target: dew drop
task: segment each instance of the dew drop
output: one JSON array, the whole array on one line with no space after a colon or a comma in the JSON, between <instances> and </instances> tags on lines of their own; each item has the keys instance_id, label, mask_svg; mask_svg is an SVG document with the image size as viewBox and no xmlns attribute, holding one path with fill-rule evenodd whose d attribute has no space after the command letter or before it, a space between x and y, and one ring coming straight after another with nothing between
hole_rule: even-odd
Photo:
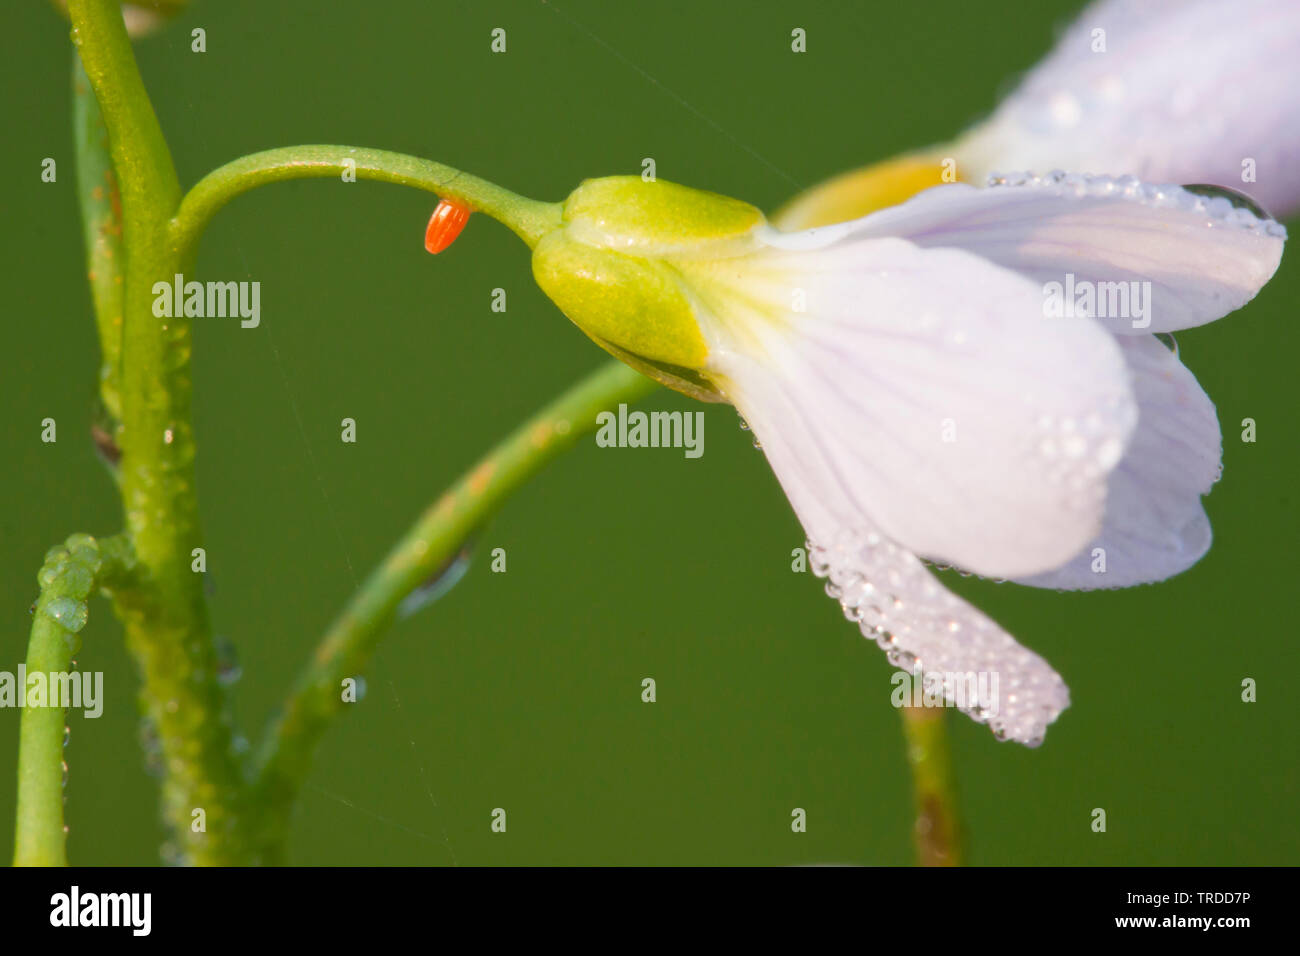
<instances>
[{"instance_id":1,"label":"dew drop","mask_svg":"<svg viewBox=\"0 0 1300 956\"><path fill-rule=\"evenodd\" d=\"M46 609L46 614L67 630L73 633L79 632L86 624L88 613L85 603L68 597L62 597L50 602Z\"/></svg>"},{"instance_id":2,"label":"dew drop","mask_svg":"<svg viewBox=\"0 0 1300 956\"><path fill-rule=\"evenodd\" d=\"M238 682L242 675L242 668L238 660L237 652L233 642L223 636L217 636L214 640L214 646L216 658L216 680L223 686L231 686Z\"/></svg>"},{"instance_id":3,"label":"dew drop","mask_svg":"<svg viewBox=\"0 0 1300 956\"><path fill-rule=\"evenodd\" d=\"M92 571L83 564L73 563L63 572L63 581L69 592L80 597L85 597L89 594L93 586L94 579Z\"/></svg>"},{"instance_id":4,"label":"dew drop","mask_svg":"<svg viewBox=\"0 0 1300 956\"><path fill-rule=\"evenodd\" d=\"M1230 188L1209 184L1192 184L1181 187L1186 191L1210 199L1225 199L1233 209L1243 209L1249 212L1259 219L1264 220L1269 220L1273 218L1264 208L1248 195Z\"/></svg>"},{"instance_id":5,"label":"dew drop","mask_svg":"<svg viewBox=\"0 0 1300 956\"><path fill-rule=\"evenodd\" d=\"M419 587L408 595L399 605L397 611L399 618L406 618L441 599L463 579L472 562L472 544L467 544L460 552L438 569Z\"/></svg>"}]
</instances>

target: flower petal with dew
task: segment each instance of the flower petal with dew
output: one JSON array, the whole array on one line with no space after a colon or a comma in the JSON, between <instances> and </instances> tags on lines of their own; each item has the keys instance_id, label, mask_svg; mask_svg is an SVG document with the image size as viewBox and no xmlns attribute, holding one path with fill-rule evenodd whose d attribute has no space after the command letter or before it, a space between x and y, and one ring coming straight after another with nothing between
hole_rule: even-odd
<instances>
[{"instance_id":1,"label":"flower petal with dew","mask_svg":"<svg viewBox=\"0 0 1300 956\"><path fill-rule=\"evenodd\" d=\"M988 119L959 139L953 147L969 181L977 182L994 169L1066 168L1072 171L1132 175L1154 182L1212 183L1244 191L1277 215L1300 209L1300 4L1289 0L1102 0L1088 6L1062 35L1050 55L1034 68Z\"/></svg>"},{"instance_id":2,"label":"flower petal with dew","mask_svg":"<svg viewBox=\"0 0 1300 956\"><path fill-rule=\"evenodd\" d=\"M825 227L829 235L901 236L924 248L964 248L1043 284L1071 279L1076 284L1150 282L1152 292L1147 316L1101 314L1097 319L1119 334L1167 332L1202 325L1245 305L1274 272L1280 260L1285 228L1221 196L1203 196L1174 185L1148 186L1131 177L1080 176L1056 171L1041 177L1025 173L993 176L992 184L1024 187L1014 190L977 188L964 184L924 191L902 205L886 209L858 221ZM1169 215L1164 211L1182 209L1190 215Z\"/></svg>"},{"instance_id":3,"label":"flower petal with dew","mask_svg":"<svg viewBox=\"0 0 1300 956\"><path fill-rule=\"evenodd\" d=\"M841 174L796 196L772 218L781 229L801 229L857 218L892 202L900 202L925 185L957 179L981 186L993 170L1059 168L1081 173L1135 176L1145 181L1214 184L1246 192L1277 216L1300 210L1300 4L1287 0L1101 0L1088 6L1060 36L1052 52L1027 74L991 115L954 141Z\"/></svg>"},{"instance_id":4,"label":"flower petal with dew","mask_svg":"<svg viewBox=\"0 0 1300 956\"><path fill-rule=\"evenodd\" d=\"M1004 737L1035 745L1069 700L1065 684L1048 664L938 582L921 558L996 577L1032 580L1068 567L1091 542L1115 538L1111 507L1135 562L1172 549L1166 531L1193 531L1207 464L1201 458L1214 415L1204 396L1149 348L1164 348L1148 334L1124 342L1089 312L1062 319L1045 315L1043 278L1063 268L1098 278L1120 269L1160 290L1154 301L1177 315L1177 327L1209 321L1241 305L1273 274L1282 246L1281 230L1251 217L1220 215L1175 187L1164 201L1141 189L1025 183L985 190L937 186L902 206L850 223L793 234L771 229L753 206L666 183L619 177L583 184L564 205L563 225L537 244L532 264L540 285L572 320L597 341L685 391L733 403L752 428L809 537L814 569L829 578L828 590L896 665L917 673L997 673L999 698L952 701ZM1147 469L1191 461L1183 482L1152 487ZM1124 517L1148 503L1148 493L1160 500L1136 527ZM1132 448L1143 452L1126 473L1121 466ZM1216 249L1226 266L1205 274ZM1173 561L1199 547L1192 537ZM1189 449L1176 447L1191 425Z\"/></svg>"},{"instance_id":5,"label":"flower petal with dew","mask_svg":"<svg viewBox=\"0 0 1300 956\"><path fill-rule=\"evenodd\" d=\"M1221 474L1221 437L1213 403L1174 353L1153 336L1125 336L1118 339L1128 365L1138 407L1138 425L1123 458L1110 476L1103 527L1098 537L1063 567L1021 579L1019 583L1062 589L1118 588L1162 580L1186 570L1204 555L1211 544L1211 529L1201 501Z\"/></svg>"}]
</instances>

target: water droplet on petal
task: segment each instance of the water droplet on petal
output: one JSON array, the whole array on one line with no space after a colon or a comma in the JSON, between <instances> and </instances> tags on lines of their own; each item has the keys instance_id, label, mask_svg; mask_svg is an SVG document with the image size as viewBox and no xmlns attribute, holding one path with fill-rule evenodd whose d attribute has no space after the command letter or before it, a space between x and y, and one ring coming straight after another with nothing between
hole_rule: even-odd
<instances>
[{"instance_id":1,"label":"water droplet on petal","mask_svg":"<svg viewBox=\"0 0 1300 956\"><path fill-rule=\"evenodd\" d=\"M1210 184L1191 184L1182 186L1184 190L1211 200L1226 200L1227 206L1219 204L1221 208L1242 209L1252 214L1257 218L1263 220L1269 220L1273 218L1265 209L1249 196L1231 188Z\"/></svg>"}]
</instances>

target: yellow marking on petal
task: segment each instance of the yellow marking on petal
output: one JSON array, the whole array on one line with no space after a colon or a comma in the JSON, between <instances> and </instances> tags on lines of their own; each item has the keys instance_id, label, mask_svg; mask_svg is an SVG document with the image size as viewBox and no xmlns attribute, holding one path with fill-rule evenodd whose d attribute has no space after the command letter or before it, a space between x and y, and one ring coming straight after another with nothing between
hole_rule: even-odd
<instances>
[{"instance_id":1,"label":"yellow marking on petal","mask_svg":"<svg viewBox=\"0 0 1300 956\"><path fill-rule=\"evenodd\" d=\"M880 209L899 204L926 188L961 179L960 164L940 151L906 155L880 162L836 176L796 196L772 216L773 225L784 231L795 231L852 220Z\"/></svg>"}]
</instances>

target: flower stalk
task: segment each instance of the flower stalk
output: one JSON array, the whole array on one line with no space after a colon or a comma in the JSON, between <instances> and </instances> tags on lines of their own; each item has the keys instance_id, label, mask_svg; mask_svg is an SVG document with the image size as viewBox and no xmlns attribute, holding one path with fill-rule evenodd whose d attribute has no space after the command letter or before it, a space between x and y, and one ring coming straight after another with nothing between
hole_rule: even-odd
<instances>
[{"instance_id":1,"label":"flower stalk","mask_svg":"<svg viewBox=\"0 0 1300 956\"><path fill-rule=\"evenodd\" d=\"M481 211L508 226L531 248L560 221L560 205L528 199L480 178L441 163L391 151L341 145L300 145L273 149L241 157L209 173L186 194L170 225L173 252L184 259L191 255L204 228L215 212L236 196L262 185L294 179L315 178L342 178L345 174L366 180L409 186L455 201L473 211Z\"/></svg>"},{"instance_id":2,"label":"flower stalk","mask_svg":"<svg viewBox=\"0 0 1300 956\"><path fill-rule=\"evenodd\" d=\"M402 599L449 561L513 493L548 463L595 430L597 413L624 402L633 403L655 389L655 383L622 364L611 362L576 384L501 442L424 512L350 600L318 646L266 738L261 750L255 795L264 819L260 829L260 856L271 862L283 860L290 810L307 775L318 741L343 706L342 681L363 673Z\"/></svg>"},{"instance_id":3,"label":"flower stalk","mask_svg":"<svg viewBox=\"0 0 1300 956\"><path fill-rule=\"evenodd\" d=\"M123 253L120 420L114 440L121 452L120 487L128 534L139 566L136 585L117 594L117 612L125 624L127 644L142 673L142 708L161 740L164 771L163 814L179 842L182 860L198 863L239 863L247 860L237 828L243 793L243 770L233 752L223 690L219 683L201 575L190 568L196 551L202 544L194 475L195 448L191 423L190 323L184 316L160 321L152 312L154 281L180 271L181 261L171 247L168 223L180 201L180 187L167 146L137 66L119 6L114 0L71 0L72 36L107 130L110 156L120 195ZM191 829L192 813L199 808L206 814L207 832Z\"/></svg>"},{"instance_id":4,"label":"flower stalk","mask_svg":"<svg viewBox=\"0 0 1300 956\"><path fill-rule=\"evenodd\" d=\"M26 676L43 675L49 682L49 694L55 687L49 675L66 675L76 667L74 657L81 644L80 633L87 620L87 599L98 590L124 585L132 567L129 544L123 536L101 540L79 533L49 551L39 574L40 594L33 608L33 620L26 663ZM20 720L14 866L66 866L66 829L63 812L66 765L64 758L66 710L51 698L39 702L25 701ZM16 692L27 697L29 688L22 685Z\"/></svg>"},{"instance_id":5,"label":"flower stalk","mask_svg":"<svg viewBox=\"0 0 1300 956\"><path fill-rule=\"evenodd\" d=\"M922 866L960 866L962 862L962 829L947 733L945 709L906 705L900 708L907 758L913 782L915 820L913 834L917 863Z\"/></svg>"}]
</instances>

